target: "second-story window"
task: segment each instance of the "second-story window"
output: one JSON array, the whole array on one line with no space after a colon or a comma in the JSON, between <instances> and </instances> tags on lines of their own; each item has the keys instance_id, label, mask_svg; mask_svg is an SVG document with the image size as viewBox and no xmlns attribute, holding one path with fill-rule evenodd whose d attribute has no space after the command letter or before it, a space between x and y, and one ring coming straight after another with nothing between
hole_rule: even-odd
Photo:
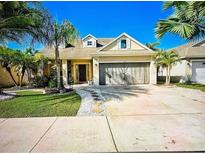
<instances>
[{"instance_id":1,"label":"second-story window","mask_svg":"<svg viewBox=\"0 0 205 154\"><path fill-rule=\"evenodd\" d=\"M123 49L127 48L127 44L125 43L127 43L125 39L124 39L122 40L121 40L120 44L121 42L120 46L122 50Z\"/></svg>"},{"instance_id":2,"label":"second-story window","mask_svg":"<svg viewBox=\"0 0 205 154\"><path fill-rule=\"evenodd\" d=\"M93 46L92 41L87 41L87 46L92 46L92 44Z\"/></svg>"}]
</instances>

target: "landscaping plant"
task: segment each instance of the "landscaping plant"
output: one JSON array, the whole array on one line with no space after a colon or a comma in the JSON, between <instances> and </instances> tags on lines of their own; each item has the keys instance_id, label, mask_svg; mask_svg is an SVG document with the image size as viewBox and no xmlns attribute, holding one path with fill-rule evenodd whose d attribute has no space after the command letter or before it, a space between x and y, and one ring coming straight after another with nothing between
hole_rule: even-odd
<instances>
[{"instance_id":1,"label":"landscaping plant","mask_svg":"<svg viewBox=\"0 0 205 154\"><path fill-rule=\"evenodd\" d=\"M74 26L69 22L66 20L61 24L60 24L56 22L53 25L53 33L52 33L50 45L54 47L55 49L55 61L57 76L57 87L58 89L62 89L65 87L63 87L62 70L61 65L62 67L61 61L59 55L59 47L60 45L64 45L72 43L78 36L78 33Z\"/></svg>"},{"instance_id":2,"label":"landscaping plant","mask_svg":"<svg viewBox=\"0 0 205 154\"><path fill-rule=\"evenodd\" d=\"M164 51L160 50L161 51L157 51L154 58L155 58L155 63L157 66L158 67L162 67L166 69L166 83L164 84L169 85L170 83L170 73L172 66L176 64L176 63L180 61L180 59L178 55L172 50L168 51Z\"/></svg>"},{"instance_id":3,"label":"landscaping plant","mask_svg":"<svg viewBox=\"0 0 205 154\"><path fill-rule=\"evenodd\" d=\"M205 1L165 1L163 5L163 10L166 10L172 8L173 12L167 19L163 19L159 20L157 24L155 29L156 35L157 38L161 38L167 33L171 33L176 34L183 38L187 39L192 40L196 38L204 37L205 35Z\"/></svg>"},{"instance_id":4,"label":"landscaping plant","mask_svg":"<svg viewBox=\"0 0 205 154\"><path fill-rule=\"evenodd\" d=\"M9 41L14 41L20 44L22 43L24 39L28 40L28 38L31 38L32 43L36 41L39 42L43 43L47 43L48 42L50 37L50 33L52 29L51 22L51 18L47 10L44 9L39 2L19 1L1 1L0 4L0 42L2 43L6 43Z\"/></svg>"},{"instance_id":5,"label":"landscaping plant","mask_svg":"<svg viewBox=\"0 0 205 154\"><path fill-rule=\"evenodd\" d=\"M32 73L34 73L35 74L41 64L47 61L47 58L43 58L45 57L42 55L40 56L35 54L31 54L25 51L23 52L17 50L13 50L5 47L0 47L0 64L9 74L15 86L22 86L24 76L27 71L27 74ZM15 70L18 77L20 77L18 81L15 80L13 75L12 73L12 69L14 73Z\"/></svg>"}]
</instances>

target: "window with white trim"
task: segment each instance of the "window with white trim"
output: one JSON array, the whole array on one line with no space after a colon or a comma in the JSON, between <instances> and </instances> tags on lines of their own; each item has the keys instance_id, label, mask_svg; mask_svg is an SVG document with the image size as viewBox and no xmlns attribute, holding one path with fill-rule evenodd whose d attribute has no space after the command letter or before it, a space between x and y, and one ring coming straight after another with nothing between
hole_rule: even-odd
<instances>
[{"instance_id":1,"label":"window with white trim","mask_svg":"<svg viewBox=\"0 0 205 154\"><path fill-rule=\"evenodd\" d=\"M126 39L122 39L120 42L120 48L122 49L126 49L127 48L127 44Z\"/></svg>"},{"instance_id":2,"label":"window with white trim","mask_svg":"<svg viewBox=\"0 0 205 154\"><path fill-rule=\"evenodd\" d=\"M87 41L87 46L92 46L93 45L92 41Z\"/></svg>"}]
</instances>

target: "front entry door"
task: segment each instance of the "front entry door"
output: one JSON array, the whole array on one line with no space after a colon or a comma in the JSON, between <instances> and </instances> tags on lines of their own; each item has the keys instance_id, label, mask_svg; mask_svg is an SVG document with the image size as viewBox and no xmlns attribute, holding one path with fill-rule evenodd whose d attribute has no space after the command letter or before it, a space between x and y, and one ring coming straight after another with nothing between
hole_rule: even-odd
<instances>
[{"instance_id":1,"label":"front entry door","mask_svg":"<svg viewBox=\"0 0 205 154\"><path fill-rule=\"evenodd\" d=\"M80 65L78 66L79 70L79 82L85 82L86 80L86 65Z\"/></svg>"}]
</instances>

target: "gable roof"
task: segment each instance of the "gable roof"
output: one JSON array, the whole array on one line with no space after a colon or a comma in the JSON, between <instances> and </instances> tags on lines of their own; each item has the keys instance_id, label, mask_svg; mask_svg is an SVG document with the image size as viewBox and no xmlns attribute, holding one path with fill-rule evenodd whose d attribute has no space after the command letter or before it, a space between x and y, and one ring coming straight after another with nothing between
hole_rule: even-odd
<instances>
[{"instance_id":1,"label":"gable roof","mask_svg":"<svg viewBox=\"0 0 205 154\"><path fill-rule=\"evenodd\" d=\"M95 54L97 50L98 50L108 43L114 39L112 38L98 38L97 42L97 46L95 49L95 47L93 48L83 47L82 42L82 40L79 40L74 43L73 47L63 48L59 48L59 55L60 59L92 59L92 54ZM43 54L50 59L54 59L55 57L55 52L54 48L50 47L47 47L42 50L42 52Z\"/></svg>"},{"instance_id":2,"label":"gable roof","mask_svg":"<svg viewBox=\"0 0 205 154\"><path fill-rule=\"evenodd\" d=\"M205 47L201 47L200 45L204 43L205 43L205 41L203 38L202 40L194 41L189 42L183 45L170 49L168 50L175 50L176 53L182 58L205 58Z\"/></svg>"},{"instance_id":3,"label":"gable roof","mask_svg":"<svg viewBox=\"0 0 205 154\"><path fill-rule=\"evenodd\" d=\"M110 45L114 42L116 41L123 36L127 36L126 37L131 39L133 41L138 44L142 47L150 51L152 51L152 50L138 41L126 33L125 32L121 34L109 43L99 50L97 51L101 51Z\"/></svg>"},{"instance_id":4,"label":"gable roof","mask_svg":"<svg viewBox=\"0 0 205 154\"><path fill-rule=\"evenodd\" d=\"M122 33L116 38L96 38L90 34L83 38L84 39L85 39L90 36L91 37L95 38L97 41L97 46L93 48L83 47L83 40L78 40L71 46L67 48L59 48L59 55L60 59L92 59L92 56L135 56L152 55L154 52L150 49L144 45L137 41L126 33ZM145 49L130 50L126 50L126 52L123 52L123 50L118 52L115 52L115 50L109 51L101 51L104 47L109 45L110 44L111 44L122 36L125 36L138 44ZM55 55L55 51L53 47L47 47L43 49L42 52L45 56L51 59L54 59ZM102 52L97 52L100 51Z\"/></svg>"},{"instance_id":5,"label":"gable roof","mask_svg":"<svg viewBox=\"0 0 205 154\"><path fill-rule=\"evenodd\" d=\"M202 40L193 45L193 47L196 47L201 45L205 43L205 39Z\"/></svg>"},{"instance_id":6,"label":"gable roof","mask_svg":"<svg viewBox=\"0 0 205 154\"><path fill-rule=\"evenodd\" d=\"M91 37L95 39L96 41L97 39L97 38L90 34L89 34L83 38L81 39L84 40L88 37Z\"/></svg>"}]
</instances>

